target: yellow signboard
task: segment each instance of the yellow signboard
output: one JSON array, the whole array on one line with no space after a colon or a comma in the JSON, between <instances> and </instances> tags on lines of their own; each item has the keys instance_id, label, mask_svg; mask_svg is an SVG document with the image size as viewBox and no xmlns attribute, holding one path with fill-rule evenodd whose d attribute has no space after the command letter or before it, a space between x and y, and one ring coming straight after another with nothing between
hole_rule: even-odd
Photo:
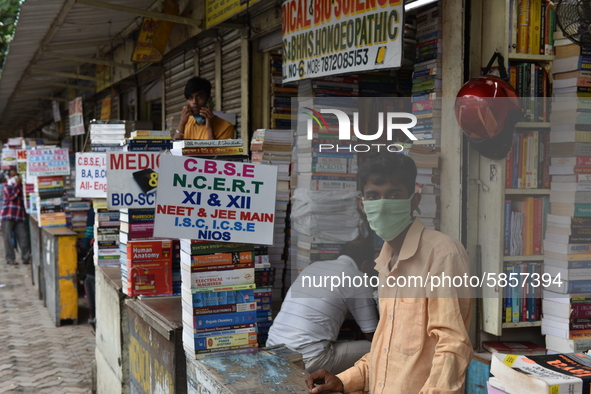
<instances>
[{"instance_id":1,"label":"yellow signboard","mask_svg":"<svg viewBox=\"0 0 591 394\"><path fill-rule=\"evenodd\" d=\"M149 18L144 18L140 32L132 56L132 61L137 62L159 62L162 58L172 30L174 26L174 22L164 21L159 19ZM165 14L173 15L177 15L179 11L177 3L173 0L166 0L164 11Z\"/></svg>"},{"instance_id":2,"label":"yellow signboard","mask_svg":"<svg viewBox=\"0 0 591 394\"><path fill-rule=\"evenodd\" d=\"M101 120L110 120L111 114L112 101L111 97L109 97L102 100L100 119Z\"/></svg>"},{"instance_id":3,"label":"yellow signboard","mask_svg":"<svg viewBox=\"0 0 591 394\"><path fill-rule=\"evenodd\" d=\"M216 25L228 19L234 15L246 9L248 5L252 5L260 0L206 0L206 8L205 12L206 18L206 28Z\"/></svg>"}]
</instances>

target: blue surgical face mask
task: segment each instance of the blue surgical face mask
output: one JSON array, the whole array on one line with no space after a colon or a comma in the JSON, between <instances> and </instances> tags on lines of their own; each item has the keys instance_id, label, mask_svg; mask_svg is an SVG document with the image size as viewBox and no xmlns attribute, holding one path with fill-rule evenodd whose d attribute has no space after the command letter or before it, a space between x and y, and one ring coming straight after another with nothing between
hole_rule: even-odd
<instances>
[{"instance_id":1,"label":"blue surgical face mask","mask_svg":"<svg viewBox=\"0 0 591 394\"><path fill-rule=\"evenodd\" d=\"M381 238L385 241L391 241L399 235L412 223L413 219L411 216L411 201L414 195L407 199L390 199L368 200L363 200L363 206L371 229Z\"/></svg>"}]
</instances>

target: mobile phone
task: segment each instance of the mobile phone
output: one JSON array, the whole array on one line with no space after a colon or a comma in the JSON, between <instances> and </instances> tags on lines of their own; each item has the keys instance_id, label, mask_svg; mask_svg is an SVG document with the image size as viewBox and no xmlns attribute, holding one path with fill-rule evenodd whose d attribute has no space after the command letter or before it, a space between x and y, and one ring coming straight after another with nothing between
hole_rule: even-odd
<instances>
[{"instance_id":1,"label":"mobile phone","mask_svg":"<svg viewBox=\"0 0 591 394\"><path fill-rule=\"evenodd\" d=\"M204 125L206 124L206 120L203 116L199 115L193 115L196 123L198 125ZM212 98L210 97L207 102L205 106L205 107L211 109L209 110L213 110L214 103L213 102Z\"/></svg>"}]
</instances>

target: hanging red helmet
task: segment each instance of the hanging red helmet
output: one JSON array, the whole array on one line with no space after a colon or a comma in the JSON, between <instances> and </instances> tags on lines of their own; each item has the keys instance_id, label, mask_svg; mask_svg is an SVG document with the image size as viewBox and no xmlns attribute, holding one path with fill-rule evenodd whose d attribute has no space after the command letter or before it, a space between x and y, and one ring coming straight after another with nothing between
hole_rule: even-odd
<instances>
[{"instance_id":1,"label":"hanging red helmet","mask_svg":"<svg viewBox=\"0 0 591 394\"><path fill-rule=\"evenodd\" d=\"M465 83L458 93L455 103L455 112L456 118L462 130L468 137L473 147L481 154L492 159L500 159L506 156L511 147L514 128L516 123L521 120L522 114L520 101L514 88L501 78L487 75L474 78Z\"/></svg>"}]
</instances>

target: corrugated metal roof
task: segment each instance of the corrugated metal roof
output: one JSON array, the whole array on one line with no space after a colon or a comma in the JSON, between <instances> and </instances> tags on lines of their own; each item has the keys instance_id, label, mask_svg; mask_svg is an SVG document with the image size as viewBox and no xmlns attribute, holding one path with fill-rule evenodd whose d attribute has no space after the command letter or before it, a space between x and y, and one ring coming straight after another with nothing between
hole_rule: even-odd
<instances>
[{"instance_id":1,"label":"corrugated metal roof","mask_svg":"<svg viewBox=\"0 0 591 394\"><path fill-rule=\"evenodd\" d=\"M73 0L25 0L21 6L21 10L15 33L0 80L0 138L18 135L23 124L39 115L40 110L45 109L49 106L48 101L41 101L33 96L50 97L63 91L63 87L37 82L46 81L55 84L65 84L69 79L60 76L50 75L42 71L76 73L81 63L57 58L42 51L44 45L60 46L55 52L68 55L87 58L95 58L104 44L99 46L98 42L111 42L133 23L138 26L142 18L134 14L99 8L77 3ZM158 0L111 0L106 2L144 10L150 9L157 4ZM78 45L87 41L89 45Z\"/></svg>"}]
</instances>

